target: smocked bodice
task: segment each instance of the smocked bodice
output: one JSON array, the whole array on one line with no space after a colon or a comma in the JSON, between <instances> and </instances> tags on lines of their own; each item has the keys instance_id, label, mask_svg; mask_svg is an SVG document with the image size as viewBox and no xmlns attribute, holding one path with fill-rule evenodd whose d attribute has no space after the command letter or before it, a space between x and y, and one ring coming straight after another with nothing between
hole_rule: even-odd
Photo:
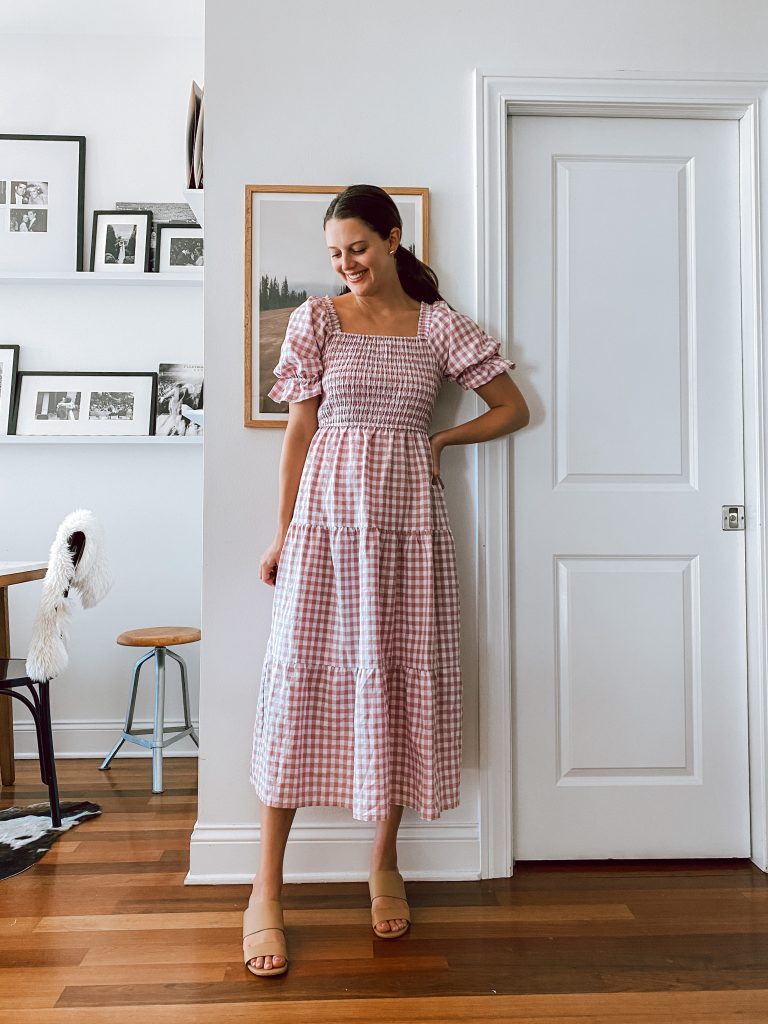
<instances>
[{"instance_id":1,"label":"smocked bodice","mask_svg":"<svg viewBox=\"0 0 768 1024\"><path fill-rule=\"evenodd\" d=\"M453 379L465 390L481 386L498 374L515 367L515 363L499 355L499 342L480 328L471 318L452 309L445 300L421 303L416 336L411 337L361 334L343 331L332 300L327 296L311 296L291 312L278 363L273 372L278 379L267 394L275 401L295 402L321 395L317 413L318 428L361 426L395 430L427 432L442 379Z\"/></svg>"},{"instance_id":2,"label":"smocked bodice","mask_svg":"<svg viewBox=\"0 0 768 1024\"><path fill-rule=\"evenodd\" d=\"M442 371L437 354L428 342L429 304L422 303L419 317L418 334L414 337L370 335L342 331L332 301L325 296L331 329L326 333L323 355L323 398L318 409L318 427L357 425L427 432L442 378Z\"/></svg>"}]
</instances>

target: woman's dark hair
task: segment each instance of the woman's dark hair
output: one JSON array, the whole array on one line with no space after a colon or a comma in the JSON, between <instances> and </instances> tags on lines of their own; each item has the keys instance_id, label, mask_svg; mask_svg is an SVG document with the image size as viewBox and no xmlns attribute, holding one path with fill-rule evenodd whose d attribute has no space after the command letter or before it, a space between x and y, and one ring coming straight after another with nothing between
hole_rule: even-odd
<instances>
[{"instance_id":1,"label":"woman's dark hair","mask_svg":"<svg viewBox=\"0 0 768 1024\"><path fill-rule=\"evenodd\" d=\"M323 229L330 219L359 219L383 239L387 241L393 226L402 229L402 220L397 205L386 191L378 186L364 184L350 185L332 200L324 216ZM417 258L411 250L399 244L395 253L396 269L403 289L408 295L417 300L432 303L443 298L438 289L438 278L433 269ZM352 290L345 284L339 294L344 294Z\"/></svg>"}]
</instances>

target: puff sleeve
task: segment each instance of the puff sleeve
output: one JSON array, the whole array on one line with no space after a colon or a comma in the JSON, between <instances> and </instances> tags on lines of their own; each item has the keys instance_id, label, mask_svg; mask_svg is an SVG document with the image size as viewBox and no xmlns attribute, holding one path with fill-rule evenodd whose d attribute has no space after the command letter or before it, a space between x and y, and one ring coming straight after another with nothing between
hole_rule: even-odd
<instances>
[{"instance_id":1,"label":"puff sleeve","mask_svg":"<svg viewBox=\"0 0 768 1024\"><path fill-rule=\"evenodd\" d=\"M502 373L515 368L516 363L500 355L500 342L486 332L468 316L453 310L445 303L439 317L444 378L455 380L465 390L477 388Z\"/></svg>"},{"instance_id":2,"label":"puff sleeve","mask_svg":"<svg viewBox=\"0 0 768 1024\"><path fill-rule=\"evenodd\" d=\"M273 371L277 381L268 392L268 396L275 401L297 402L322 394L322 344L325 327L325 318L319 300L312 295L291 312L281 347L279 360Z\"/></svg>"}]
</instances>

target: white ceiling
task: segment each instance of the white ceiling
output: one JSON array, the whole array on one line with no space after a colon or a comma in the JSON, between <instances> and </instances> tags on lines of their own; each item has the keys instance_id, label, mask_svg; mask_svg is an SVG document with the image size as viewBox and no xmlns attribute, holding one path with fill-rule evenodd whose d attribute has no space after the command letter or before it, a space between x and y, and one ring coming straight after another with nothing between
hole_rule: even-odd
<instances>
[{"instance_id":1,"label":"white ceiling","mask_svg":"<svg viewBox=\"0 0 768 1024\"><path fill-rule=\"evenodd\" d=\"M127 3L114 0L37 0L30 4L20 3L16 0L0 0L0 22L3 34L37 34L116 35L145 36L149 47L157 37L179 36L204 38L204 0L131 0Z\"/></svg>"}]
</instances>

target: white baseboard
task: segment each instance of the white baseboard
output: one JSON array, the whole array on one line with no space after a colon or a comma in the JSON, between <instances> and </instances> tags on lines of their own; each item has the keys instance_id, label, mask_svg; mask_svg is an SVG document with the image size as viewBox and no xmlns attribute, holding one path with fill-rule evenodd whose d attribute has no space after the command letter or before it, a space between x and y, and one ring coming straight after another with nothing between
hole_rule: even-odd
<instances>
[{"instance_id":1,"label":"white baseboard","mask_svg":"<svg viewBox=\"0 0 768 1024\"><path fill-rule=\"evenodd\" d=\"M363 881L368 879L371 846L375 830L375 822L303 823L294 820L286 849L284 865L284 882L291 883ZM479 828L477 822L443 822L439 819L433 822L402 822L398 834L398 863L405 880L479 880ZM209 826L197 822L192 835L190 850L190 869L184 884L244 884L253 881L259 857L260 829L251 823ZM430 867L409 869L410 864Z\"/></svg>"},{"instance_id":2,"label":"white baseboard","mask_svg":"<svg viewBox=\"0 0 768 1024\"><path fill-rule=\"evenodd\" d=\"M124 717L116 720L61 720L52 722L55 755L56 759L75 758L105 758L117 741L125 721ZM21 759L37 759L38 755L36 735L32 719L14 724L14 737L15 757ZM197 756L197 748L188 736L163 750L163 757ZM151 757L151 751L126 741L117 755L116 759L131 757ZM135 719L134 728L151 728L153 722L149 719ZM165 723L167 727L182 726L182 721L170 720ZM194 728L199 735L199 724L193 720Z\"/></svg>"}]
</instances>

